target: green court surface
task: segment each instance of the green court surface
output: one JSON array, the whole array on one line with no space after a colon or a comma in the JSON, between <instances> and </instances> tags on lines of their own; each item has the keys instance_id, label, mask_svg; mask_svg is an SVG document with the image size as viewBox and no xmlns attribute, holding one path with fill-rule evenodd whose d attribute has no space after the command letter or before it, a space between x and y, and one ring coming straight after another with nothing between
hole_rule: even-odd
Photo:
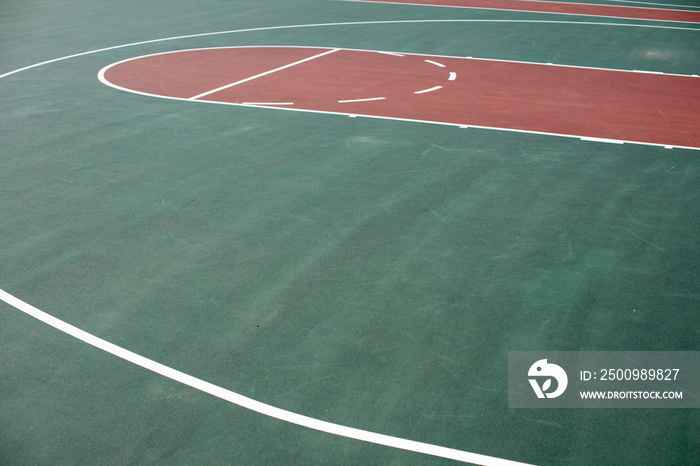
<instances>
[{"instance_id":1,"label":"green court surface","mask_svg":"<svg viewBox=\"0 0 700 466\"><path fill-rule=\"evenodd\" d=\"M491 457L542 465L635 464L700 464L700 417L695 409L508 409L507 363L509 351L700 351L700 150L586 141L572 138L368 118L159 99L110 89L97 79L98 71L114 62L151 53L209 47L264 45L338 47L700 75L700 24L321 0L95 1L6 0L0 6L0 290L62 321L145 358L261 403L329 423ZM304 464L453 464L452 460L321 432L255 412L116 357L28 315L23 307L0 302L0 464ZM695 10L693 0L668 0Z\"/></svg>"}]
</instances>

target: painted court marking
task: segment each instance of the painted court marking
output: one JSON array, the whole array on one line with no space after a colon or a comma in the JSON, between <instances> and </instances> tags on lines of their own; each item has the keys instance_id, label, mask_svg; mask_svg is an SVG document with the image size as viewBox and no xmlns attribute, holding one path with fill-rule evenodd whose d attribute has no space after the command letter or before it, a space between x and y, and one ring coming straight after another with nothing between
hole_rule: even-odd
<instances>
[{"instance_id":1,"label":"painted court marking","mask_svg":"<svg viewBox=\"0 0 700 466\"><path fill-rule=\"evenodd\" d=\"M287 422L333 434L390 447L478 464L491 465L515 466L525 464L516 462L388 436L321 421L264 404L183 373L129 351L81 330L36 308L0 289L0 299L14 308L73 337L127 361L184 384L240 406ZM689 27L572 21L528 20L468 19L450 20L398 20L322 23L250 28L193 34L141 41L102 48L55 58L32 64L0 74L1 79L40 67L90 55L132 47L158 43L240 33L292 29L399 24L439 23L544 24L565 24L577 26L643 28L698 31L698 28ZM391 55L402 56L402 54L391 53ZM470 125L459 125L461 129ZM291 105L291 103L281 103L280 105ZM357 115L348 114L351 118Z\"/></svg>"},{"instance_id":2,"label":"painted court marking","mask_svg":"<svg viewBox=\"0 0 700 466\"><path fill-rule=\"evenodd\" d=\"M442 68L446 67L446 65L439 63L435 61L426 59L425 62L428 63L435 65Z\"/></svg>"},{"instance_id":3,"label":"painted court marking","mask_svg":"<svg viewBox=\"0 0 700 466\"><path fill-rule=\"evenodd\" d=\"M242 105L257 106L291 106L295 104L292 102L242 102Z\"/></svg>"},{"instance_id":4,"label":"painted court marking","mask_svg":"<svg viewBox=\"0 0 700 466\"><path fill-rule=\"evenodd\" d=\"M347 115L347 104L354 104L352 115L393 120L460 126L576 138L589 142L626 143L700 150L700 135L695 131L700 122L700 83L697 77L666 73L440 55L408 54L397 55L375 50L267 45L218 47L170 51L129 58L104 67L98 74L99 80L110 87L146 96L177 100L193 94L204 95L198 102L231 105L255 101L264 107L277 108L272 102L286 102L285 110ZM231 81L233 76L238 87L217 84ZM429 93L429 98L414 99ZM383 100L381 105L368 105Z\"/></svg>"},{"instance_id":5,"label":"painted court marking","mask_svg":"<svg viewBox=\"0 0 700 466\"><path fill-rule=\"evenodd\" d=\"M362 3L377 3L420 6L494 10L569 15L632 19L650 21L662 21L688 23L700 23L700 12L690 9L675 9L620 5L530 0L341 0Z\"/></svg>"},{"instance_id":6,"label":"painted court marking","mask_svg":"<svg viewBox=\"0 0 700 466\"><path fill-rule=\"evenodd\" d=\"M373 98L366 98L358 99L342 100L338 100L338 103L349 103L364 102L375 101L384 100L387 98L385 97L377 97Z\"/></svg>"},{"instance_id":7,"label":"painted court marking","mask_svg":"<svg viewBox=\"0 0 700 466\"><path fill-rule=\"evenodd\" d=\"M430 88L418 91L415 91L414 94L422 94L435 91L443 88L443 86L439 86L439 85Z\"/></svg>"},{"instance_id":8,"label":"painted court marking","mask_svg":"<svg viewBox=\"0 0 700 466\"><path fill-rule=\"evenodd\" d=\"M155 373L226 401L270 417L300 426L335 435L403 450L475 464L490 466L525 466L526 463L517 462L400 438L340 425L302 415L275 407L244 396L179 371L142 356L93 335L52 316L0 289L0 300L34 318L62 332L110 354Z\"/></svg>"},{"instance_id":9,"label":"painted court marking","mask_svg":"<svg viewBox=\"0 0 700 466\"><path fill-rule=\"evenodd\" d=\"M295 62L249 77L200 94L190 98L189 100L197 100L210 95L235 86L275 73L324 56L331 54L340 50L336 48Z\"/></svg>"},{"instance_id":10,"label":"painted court marking","mask_svg":"<svg viewBox=\"0 0 700 466\"><path fill-rule=\"evenodd\" d=\"M107 47L68 55L47 60L29 65L0 74L0 79L43 66L67 60L110 51L131 47L171 41L191 39L203 37L241 33L289 29L374 25L397 24L446 23L481 23L504 24L561 24L612 27L664 29L675 30L696 31L700 30L694 27L671 26L621 23L612 23L585 21L531 20L470 19L438 19L436 20L390 20L343 22L307 24L248 28L168 37L164 38L147 40Z\"/></svg>"},{"instance_id":11,"label":"painted court marking","mask_svg":"<svg viewBox=\"0 0 700 466\"><path fill-rule=\"evenodd\" d=\"M651 2L631 0L610 0L611 2L618 3L629 3L647 6L651 5L654 6L661 6L667 8L676 8L674 7L691 10L696 10L700 8L700 7L692 5L674 4L668 4L655 2Z\"/></svg>"},{"instance_id":12,"label":"painted court marking","mask_svg":"<svg viewBox=\"0 0 700 466\"><path fill-rule=\"evenodd\" d=\"M107 47L68 55L47 60L29 65L0 74L0 79L43 66L67 60L110 51L131 47L171 41L191 39L203 37L241 33L289 29L374 25L397 24L446 23L481 23L504 24L559 24L633 28L644 28L695 31L700 29L692 27L632 24L626 23L613 23L582 21L532 20L469 19L450 19L438 20L390 20L343 22L307 24L248 28L168 37L164 38L147 40Z\"/></svg>"},{"instance_id":13,"label":"painted court marking","mask_svg":"<svg viewBox=\"0 0 700 466\"><path fill-rule=\"evenodd\" d=\"M629 0L610 0L611 2L618 3L629 3L647 6L651 5L654 6L661 6L667 8L676 8L674 7L691 10L696 10L700 7L692 5L672 4L668 4L662 3L641 1Z\"/></svg>"}]
</instances>

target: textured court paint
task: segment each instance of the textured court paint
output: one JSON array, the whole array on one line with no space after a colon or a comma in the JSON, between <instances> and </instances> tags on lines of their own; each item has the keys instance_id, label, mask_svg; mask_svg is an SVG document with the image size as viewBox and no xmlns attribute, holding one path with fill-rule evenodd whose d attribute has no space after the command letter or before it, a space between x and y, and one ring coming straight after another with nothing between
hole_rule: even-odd
<instances>
[{"instance_id":1,"label":"textured court paint","mask_svg":"<svg viewBox=\"0 0 700 466\"><path fill-rule=\"evenodd\" d=\"M43 62L33 65L17 70L4 74L3 76L8 76L19 72L25 70L27 70L51 63L55 63L65 59L78 57L99 52L97 51L91 51L89 52L82 53ZM614 26L623 27L655 27L653 26L627 25L618 25L620 24ZM530 23L559 23L564 24L567 22L557 22L545 21L543 22L535 21ZM125 46L118 46L116 47L110 47L107 49L102 50L113 50L118 48L127 47ZM664 29L681 29L690 30L687 28L668 28L668 27ZM521 23L524 21L507 21L510 22L517 23ZM498 23L504 21L485 21L490 22ZM341 25L352 24L356 24L354 23L345 23ZM282 29L287 27L283 27L281 28L270 28L273 29ZM153 41L146 41L145 43L155 42ZM409 21L412 22L424 22L422 21ZM591 24L601 25L603 24L595 23ZM231 31L234 32L244 32L242 31ZM263 30L267 28L262 28L259 30ZM303 26L306 27L313 27L311 26ZM131 45L137 45L135 44L128 44ZM399 21L394 23L400 23ZM358 24L363 24L361 23L355 23ZM171 40L169 39L163 39L166 40Z\"/></svg>"},{"instance_id":2,"label":"textured court paint","mask_svg":"<svg viewBox=\"0 0 700 466\"><path fill-rule=\"evenodd\" d=\"M575 15L648 20L677 22L700 23L700 12L695 11L663 9L625 6L558 2L544 2L528 0L345 0L348 1L374 3L391 3L411 5L485 9Z\"/></svg>"},{"instance_id":3,"label":"textured court paint","mask_svg":"<svg viewBox=\"0 0 700 466\"><path fill-rule=\"evenodd\" d=\"M276 419L330 434L385 446L463 462L487 466L527 466L527 464L448 448L390 436L336 424L312 418L268 405L197 378L164 365L123 348L93 335L52 316L0 289L0 300L20 311L62 332L110 354L155 373L242 407Z\"/></svg>"},{"instance_id":4,"label":"textured court paint","mask_svg":"<svg viewBox=\"0 0 700 466\"><path fill-rule=\"evenodd\" d=\"M180 98L184 81L195 90L204 87L195 77L200 73L206 83L220 74L217 79L224 80L229 71L219 63L236 63L231 69L231 74L239 74L238 66L245 69L264 69L268 51L272 58L268 69L276 66L275 59L287 50L293 53L303 50L315 59L273 74L265 73L241 81L234 89L226 86L219 92L207 92L205 102L232 104L269 101L294 102L294 109L330 113L348 113L347 107L338 104L355 103L352 114L394 119L479 127L587 138L586 140L628 142L700 149L700 81L697 77L505 61L407 54L400 57L377 52L345 49L318 54L318 48L283 46L248 46L201 50L212 67L195 58L201 51L191 50L139 57L117 63L102 69L98 77L105 83L116 88L159 97ZM167 90L168 79L175 82L173 92Z\"/></svg>"}]
</instances>

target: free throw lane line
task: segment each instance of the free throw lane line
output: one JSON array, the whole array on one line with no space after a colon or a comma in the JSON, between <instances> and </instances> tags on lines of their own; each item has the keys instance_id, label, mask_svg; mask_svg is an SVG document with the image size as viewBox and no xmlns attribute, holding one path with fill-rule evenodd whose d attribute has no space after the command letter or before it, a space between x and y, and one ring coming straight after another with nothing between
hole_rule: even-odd
<instances>
[{"instance_id":1,"label":"free throw lane line","mask_svg":"<svg viewBox=\"0 0 700 466\"><path fill-rule=\"evenodd\" d=\"M292 63L252 76L203 93L190 98L189 100L197 100L210 95L246 82L248 82L273 73L290 68L295 66L338 51L341 49L336 48Z\"/></svg>"},{"instance_id":2,"label":"free throw lane line","mask_svg":"<svg viewBox=\"0 0 700 466\"><path fill-rule=\"evenodd\" d=\"M142 356L93 335L48 314L0 289L0 300L20 311L96 348L153 372L198 390L242 407L273 418L326 433L403 450L475 464L487 466L529 466L524 463L463 451L367 431L328 422L295 413L266 404L244 396L184 373Z\"/></svg>"}]
</instances>

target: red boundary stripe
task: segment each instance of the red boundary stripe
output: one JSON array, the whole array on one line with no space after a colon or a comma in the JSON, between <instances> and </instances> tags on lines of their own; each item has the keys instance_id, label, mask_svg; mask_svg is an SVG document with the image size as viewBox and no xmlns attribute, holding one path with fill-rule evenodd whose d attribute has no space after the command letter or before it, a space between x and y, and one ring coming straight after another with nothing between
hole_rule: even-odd
<instances>
[{"instance_id":1,"label":"red boundary stripe","mask_svg":"<svg viewBox=\"0 0 700 466\"><path fill-rule=\"evenodd\" d=\"M395 3L399 4L454 7L534 12L607 17L694 23L700 23L700 12L694 11L648 8L578 3L550 2L523 0L353 0L351 1L374 3Z\"/></svg>"}]
</instances>

